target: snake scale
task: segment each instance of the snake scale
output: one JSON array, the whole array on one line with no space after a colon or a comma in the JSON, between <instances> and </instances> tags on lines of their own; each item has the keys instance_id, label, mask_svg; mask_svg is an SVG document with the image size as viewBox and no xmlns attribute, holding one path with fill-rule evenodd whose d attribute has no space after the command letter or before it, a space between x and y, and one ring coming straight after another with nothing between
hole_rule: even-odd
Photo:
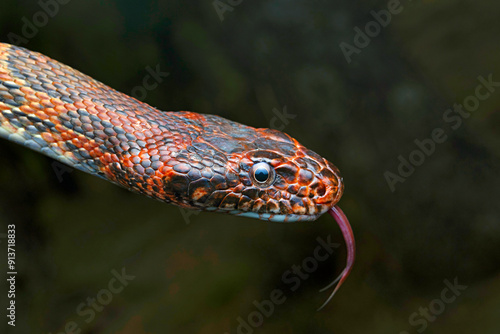
<instances>
[{"instance_id":1,"label":"snake scale","mask_svg":"<svg viewBox=\"0 0 500 334\"><path fill-rule=\"evenodd\" d=\"M277 130L250 127L217 116L184 111L164 112L117 91L72 68L39 53L0 42L0 137L18 143L77 169L95 175L140 194L185 208L229 213L240 216L279 222L312 221L327 211L339 221L348 248L348 264L341 276L336 290L347 276L354 260L354 239L348 221L336 204L342 196L344 185L338 169L332 163L305 147L288 135Z\"/></svg>"}]
</instances>

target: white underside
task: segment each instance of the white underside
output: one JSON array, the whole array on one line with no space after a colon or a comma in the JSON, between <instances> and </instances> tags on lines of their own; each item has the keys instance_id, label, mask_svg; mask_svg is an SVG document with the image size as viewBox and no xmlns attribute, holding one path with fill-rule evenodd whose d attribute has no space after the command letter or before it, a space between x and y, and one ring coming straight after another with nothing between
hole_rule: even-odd
<instances>
[{"instance_id":1,"label":"white underside","mask_svg":"<svg viewBox=\"0 0 500 334\"><path fill-rule=\"evenodd\" d=\"M266 213L244 212L235 213L237 216L253 218L262 220L266 220L276 222L280 222L285 223L289 222L308 221L313 221L317 219L320 215L297 215L293 214L289 215L273 214Z\"/></svg>"}]
</instances>

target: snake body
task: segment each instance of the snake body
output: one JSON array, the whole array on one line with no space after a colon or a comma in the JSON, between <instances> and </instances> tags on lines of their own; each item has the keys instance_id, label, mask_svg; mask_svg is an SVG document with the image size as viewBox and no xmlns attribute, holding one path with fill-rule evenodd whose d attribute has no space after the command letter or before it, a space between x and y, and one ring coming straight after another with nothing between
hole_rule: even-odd
<instances>
[{"instance_id":1,"label":"snake body","mask_svg":"<svg viewBox=\"0 0 500 334\"><path fill-rule=\"evenodd\" d=\"M20 47L0 43L0 136L46 155L75 168L103 178L135 192L186 208L223 212L266 220L284 222L314 220L337 203L343 193L343 183L338 170L332 163L305 147L286 134L276 130L250 127L217 116L184 111L164 112L117 91L72 68L39 53ZM254 170L258 164L268 166L270 180L259 180L260 170Z\"/></svg>"},{"instance_id":2,"label":"snake body","mask_svg":"<svg viewBox=\"0 0 500 334\"><path fill-rule=\"evenodd\" d=\"M355 245L351 227L343 212L336 205L343 193L344 186L337 167L286 134L276 130L249 127L217 116L184 111L164 112L117 91L72 68L43 55L20 47L0 43L0 136L46 155L77 169L100 177L130 190L165 202L192 209L222 212L264 220L283 222L314 220L327 211L335 218L346 241L347 263L341 275L324 289L336 284L335 289L323 306L330 300L348 276L354 263Z\"/></svg>"}]
</instances>

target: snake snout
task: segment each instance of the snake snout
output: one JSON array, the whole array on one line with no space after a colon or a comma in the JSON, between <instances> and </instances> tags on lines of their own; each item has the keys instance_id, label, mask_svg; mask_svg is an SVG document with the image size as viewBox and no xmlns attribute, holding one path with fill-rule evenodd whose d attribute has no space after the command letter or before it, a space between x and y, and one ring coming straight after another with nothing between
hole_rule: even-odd
<instances>
[{"instance_id":1,"label":"snake snout","mask_svg":"<svg viewBox=\"0 0 500 334\"><path fill-rule=\"evenodd\" d=\"M334 206L340 199L342 197L344 186L343 180L337 167L323 158L323 163L320 164L321 168L316 174L317 182L311 184L310 187L315 194L315 201L319 214L322 214Z\"/></svg>"}]
</instances>

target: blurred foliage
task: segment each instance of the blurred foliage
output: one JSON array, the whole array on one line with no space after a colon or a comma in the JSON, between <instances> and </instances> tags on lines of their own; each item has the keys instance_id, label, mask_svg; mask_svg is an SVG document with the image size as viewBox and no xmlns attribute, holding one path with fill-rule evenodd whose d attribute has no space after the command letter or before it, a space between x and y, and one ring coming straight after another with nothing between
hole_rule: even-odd
<instances>
[{"instance_id":1,"label":"blurred foliage","mask_svg":"<svg viewBox=\"0 0 500 334\"><path fill-rule=\"evenodd\" d=\"M343 174L347 189L340 204L353 224L358 246L358 258L351 277L324 311L314 312L328 295L316 293L342 269L345 257L343 250L325 262L254 332L267 333L415 333L419 327L411 326L409 316L440 296L446 278L469 286L426 330L426 334L466 332L498 333L500 312L499 247L499 120L500 91L494 93L454 132L442 121L444 111L473 93L480 75L500 80L499 3L494 1L455 0L402 2L403 9L348 65L338 45L342 42L353 43L354 29L374 20L370 12L388 8L385 1L315 0L243 1L220 19L211 1L69 1L23 46L44 53L128 94L141 83L148 65L171 73L157 89L148 92L145 102L164 110L185 110L216 114L254 127L269 127L277 109L293 114L284 131L336 164ZM15 330L1 323L9 333L60 333L68 321L75 321L84 333L236 333L237 317L245 318L256 309L252 302L267 299L275 288L286 289L281 280L283 272L312 254L318 236L332 235L336 243L343 239L329 216L310 224L275 224L217 214L181 212L178 208L135 195L99 179L77 171L64 173L60 183L51 160L7 141L0 144L0 220L4 234L8 223L17 225L18 318ZM392 193L383 175L386 170L397 172L399 154L407 158L416 147L413 140L428 138L435 127L444 127L449 138L403 183L398 183ZM123 268L136 278L88 323L76 313L77 306L107 286L113 271ZM0 6L1 41L9 42L8 33L21 34L24 16L29 20L41 9L37 1L3 0Z\"/></svg>"}]
</instances>

